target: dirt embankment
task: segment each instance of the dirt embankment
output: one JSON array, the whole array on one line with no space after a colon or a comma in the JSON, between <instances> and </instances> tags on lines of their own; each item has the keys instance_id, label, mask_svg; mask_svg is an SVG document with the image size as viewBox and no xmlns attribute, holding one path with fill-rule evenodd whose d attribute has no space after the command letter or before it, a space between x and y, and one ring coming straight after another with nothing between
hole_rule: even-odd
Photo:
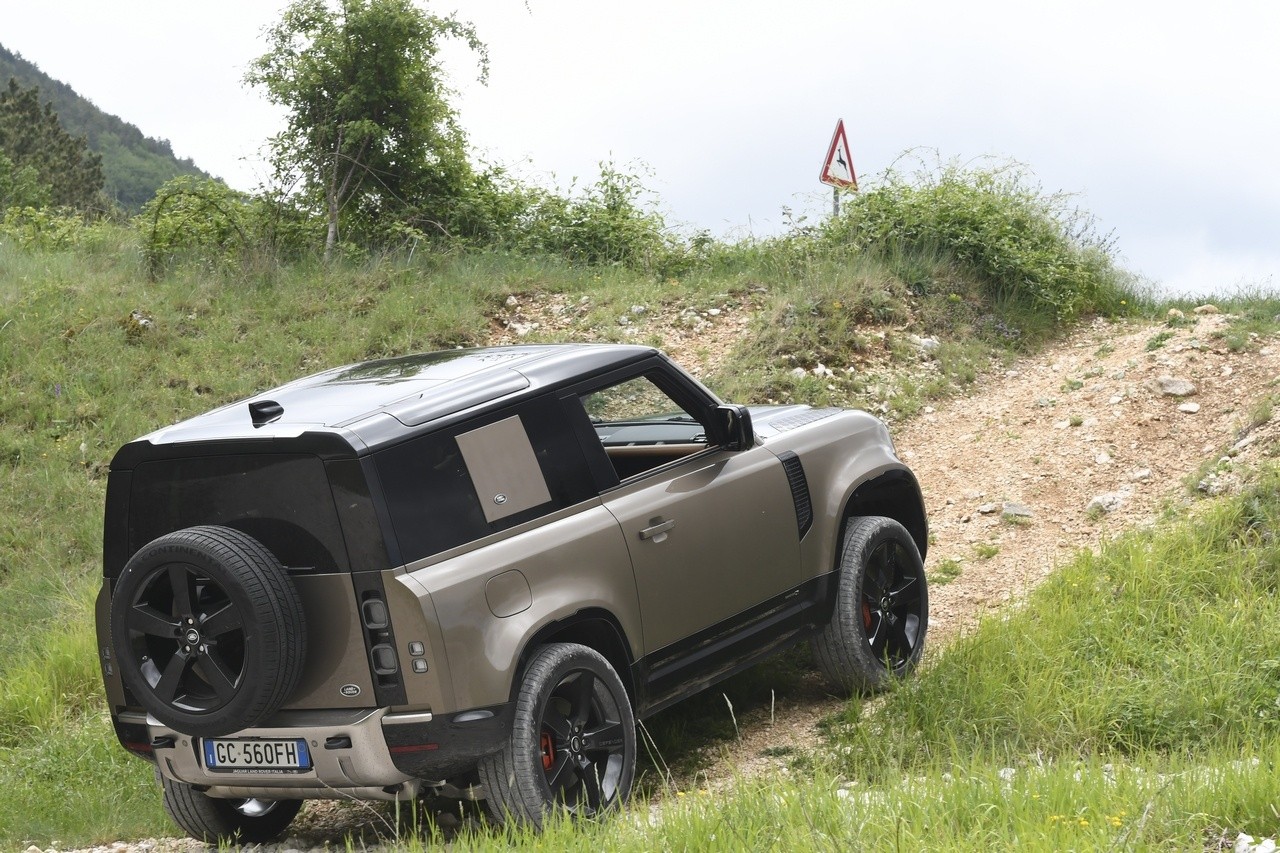
<instances>
[{"instance_id":1,"label":"dirt embankment","mask_svg":"<svg viewBox=\"0 0 1280 853\"><path fill-rule=\"evenodd\" d=\"M1237 488L1250 463L1273 450L1280 435L1280 418L1255 423L1270 412L1265 402L1280 386L1280 342L1253 338L1233 350L1227 344L1228 317L1210 312L1186 315L1185 324L1093 322L1046 351L979 382L971 394L926 408L923 414L893 430L897 451L920 478L932 530L927 564L932 576L960 573L944 584L937 578L930 592L929 646L934 653L988 611L1024 594L1063 560L1129 528L1151 523L1165 507L1188 504L1196 491L1215 494ZM757 772L786 760L766 756L783 745L798 749L820 746L816 723L842 706L815 686L781 699L772 716L762 711L743 721L743 740L721 752L701 784Z\"/></svg>"}]
</instances>

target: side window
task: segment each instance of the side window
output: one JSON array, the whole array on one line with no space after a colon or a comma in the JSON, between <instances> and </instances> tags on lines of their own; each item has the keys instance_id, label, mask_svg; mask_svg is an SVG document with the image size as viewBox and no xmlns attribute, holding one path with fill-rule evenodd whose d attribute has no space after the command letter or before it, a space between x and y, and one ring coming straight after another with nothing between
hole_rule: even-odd
<instances>
[{"instance_id":1,"label":"side window","mask_svg":"<svg viewBox=\"0 0 1280 853\"><path fill-rule=\"evenodd\" d=\"M565 428L563 409L556 399L548 397L524 403L517 413L511 410L415 438L374 454L377 468L403 561L410 562L483 537L583 501L597 494L580 447L572 431Z\"/></svg>"},{"instance_id":2,"label":"side window","mask_svg":"<svg viewBox=\"0 0 1280 853\"><path fill-rule=\"evenodd\" d=\"M641 376L581 395L581 403L591 422L595 433L621 481L708 448L707 432L703 424L647 377Z\"/></svg>"}]
</instances>

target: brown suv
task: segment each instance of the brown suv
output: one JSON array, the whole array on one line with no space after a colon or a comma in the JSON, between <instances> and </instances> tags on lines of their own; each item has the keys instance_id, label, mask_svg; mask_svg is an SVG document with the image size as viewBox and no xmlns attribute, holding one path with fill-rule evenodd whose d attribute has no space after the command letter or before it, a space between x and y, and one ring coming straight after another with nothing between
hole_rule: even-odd
<instances>
[{"instance_id":1,"label":"brown suv","mask_svg":"<svg viewBox=\"0 0 1280 853\"><path fill-rule=\"evenodd\" d=\"M921 656L927 623L927 524L919 489L879 419L850 409L727 406L656 350L637 346L557 345L446 351L335 368L150 434L123 447L111 463L105 511L104 582L96 610L102 669L115 730L124 748L155 763L171 816L195 838L263 841L281 833L307 798L397 800L438 792L484 799L491 815L539 825L552 809L592 815L626 800L636 766L635 722L807 638L824 673L843 691L869 691L912 669Z\"/></svg>"}]
</instances>

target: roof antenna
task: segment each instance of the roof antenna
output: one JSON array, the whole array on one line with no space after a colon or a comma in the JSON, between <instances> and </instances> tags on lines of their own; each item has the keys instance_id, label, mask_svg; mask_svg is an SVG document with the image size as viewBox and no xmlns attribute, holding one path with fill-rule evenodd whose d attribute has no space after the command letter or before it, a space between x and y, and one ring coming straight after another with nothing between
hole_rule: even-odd
<instances>
[{"instance_id":1,"label":"roof antenna","mask_svg":"<svg viewBox=\"0 0 1280 853\"><path fill-rule=\"evenodd\" d=\"M277 420L284 414L284 407L276 401L268 400L249 402L248 406L253 425L255 429Z\"/></svg>"}]
</instances>

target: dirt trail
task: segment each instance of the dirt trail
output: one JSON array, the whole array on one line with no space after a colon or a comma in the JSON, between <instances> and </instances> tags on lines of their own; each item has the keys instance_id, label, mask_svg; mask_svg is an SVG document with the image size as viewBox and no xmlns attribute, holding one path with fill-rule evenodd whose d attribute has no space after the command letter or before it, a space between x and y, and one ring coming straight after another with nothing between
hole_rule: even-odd
<instances>
[{"instance_id":1,"label":"dirt trail","mask_svg":"<svg viewBox=\"0 0 1280 853\"><path fill-rule=\"evenodd\" d=\"M961 572L954 580L931 587L929 645L932 653L976 622L981 614L1020 596L1067 557L1134 526L1150 523L1165 506L1189 502L1188 477L1213 494L1239 487L1236 469L1273 446L1280 429L1274 422L1251 425L1256 405L1280 385L1280 342L1253 339L1239 352L1230 351L1224 340L1229 318L1215 313L1186 316L1186 325L1094 322L1039 356L1020 361L1002 375L981 379L971 395L942 403L893 430L897 450L920 478L932 529L927 568L933 575L948 561ZM773 713L758 710L742 723L743 740L721 751L711 767L700 775L704 785L778 766L786 760L764 756L764 749L819 747L816 722L842 707L815 684L781 700ZM1190 382L1193 390L1180 397L1167 392L1189 390L1161 378ZM1099 496L1111 509L1088 509ZM1201 481L1206 462L1216 470ZM1010 519L1006 511L1029 514Z\"/></svg>"}]
</instances>

